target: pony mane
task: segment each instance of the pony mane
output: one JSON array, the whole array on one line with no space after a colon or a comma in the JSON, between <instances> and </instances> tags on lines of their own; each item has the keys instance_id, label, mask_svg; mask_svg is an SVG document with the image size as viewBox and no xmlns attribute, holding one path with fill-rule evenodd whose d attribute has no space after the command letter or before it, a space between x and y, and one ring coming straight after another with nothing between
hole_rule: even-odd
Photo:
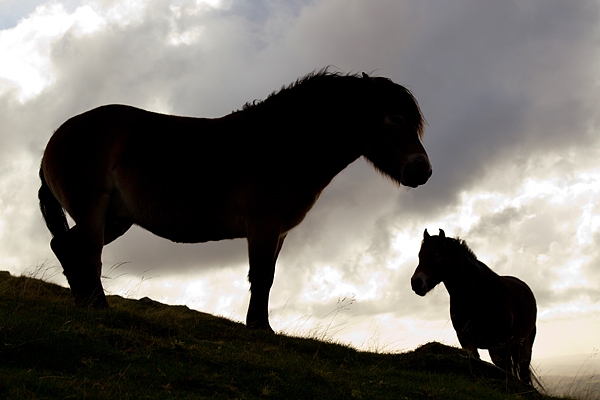
<instances>
[{"instance_id":1,"label":"pony mane","mask_svg":"<svg viewBox=\"0 0 600 400\"><path fill-rule=\"evenodd\" d=\"M364 78L362 73L344 73L337 71L331 71L329 66L313 71L304 76L300 77L290 84L282 86L280 90L272 92L263 100L256 99L252 101L245 103L239 112L259 109L263 106L267 105L284 98L290 98L289 96L299 92L303 89L313 88L319 85L322 87L329 84L349 81L359 84L369 78L377 82L382 85L387 85L391 88L398 91L414 104L414 109L407 109L408 119L413 125L419 136L422 139L426 122L416 99L410 90L401 85L394 83L391 79L384 77L369 76L368 78Z\"/></svg>"},{"instance_id":2,"label":"pony mane","mask_svg":"<svg viewBox=\"0 0 600 400\"><path fill-rule=\"evenodd\" d=\"M274 91L263 100L256 99L250 102L245 103L241 110L247 110L261 105L272 100L275 96L283 95L299 87L311 82L342 77L360 78L362 75L350 73L345 74L338 71L330 71L330 67L328 66L319 70L315 70L297 79L289 85L283 85L279 91Z\"/></svg>"}]
</instances>

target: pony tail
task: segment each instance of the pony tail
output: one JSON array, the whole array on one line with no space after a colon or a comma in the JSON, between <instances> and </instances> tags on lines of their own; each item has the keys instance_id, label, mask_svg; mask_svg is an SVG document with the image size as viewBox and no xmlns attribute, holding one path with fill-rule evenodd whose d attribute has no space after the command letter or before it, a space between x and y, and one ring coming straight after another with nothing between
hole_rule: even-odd
<instances>
[{"instance_id":1,"label":"pony tail","mask_svg":"<svg viewBox=\"0 0 600 400\"><path fill-rule=\"evenodd\" d=\"M69 226L62 206L51 191L46 182L42 168L40 168L39 174L41 181L41 186L38 192L39 204L41 212L47 227L53 236L56 236L69 230Z\"/></svg>"}]
</instances>

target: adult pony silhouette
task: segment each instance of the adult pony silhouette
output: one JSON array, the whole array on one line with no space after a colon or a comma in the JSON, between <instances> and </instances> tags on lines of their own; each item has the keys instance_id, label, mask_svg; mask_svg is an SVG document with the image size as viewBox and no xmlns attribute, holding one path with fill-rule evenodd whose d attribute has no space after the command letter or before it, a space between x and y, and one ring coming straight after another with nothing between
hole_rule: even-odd
<instances>
[{"instance_id":1,"label":"adult pony silhouette","mask_svg":"<svg viewBox=\"0 0 600 400\"><path fill-rule=\"evenodd\" d=\"M452 323L462 347L479 359L478 348L487 349L494 364L515 376L526 384L531 384L530 364L532 353L532 348L536 333L536 301L533 293L527 284L514 276L500 276L479 260L463 240L446 237L444 231L440 229L439 236L430 236L426 229L419 255L419 264L411 279L411 286L416 294L422 297L442 281L450 296L450 311Z\"/></svg>"},{"instance_id":2,"label":"adult pony silhouette","mask_svg":"<svg viewBox=\"0 0 600 400\"><path fill-rule=\"evenodd\" d=\"M247 237L249 258L250 302L246 322L249 327L271 330L268 319L268 300L277 258L287 233L302 221L323 190L340 171L362 155L393 181L413 188L426 183L433 170L421 142L424 120L417 102L410 91L386 78L334 73L325 69L309 74L261 101L248 102L242 109L220 118L209 119L158 114L123 105L105 105L73 117L60 126L50 139L41 161L39 198L41 211L52 236L51 247L62 265L77 305L102 309L108 306L101 283L101 254L103 246L110 243L136 224L157 235L175 242L194 243ZM75 226L69 227L64 210L75 220Z\"/></svg>"}]
</instances>

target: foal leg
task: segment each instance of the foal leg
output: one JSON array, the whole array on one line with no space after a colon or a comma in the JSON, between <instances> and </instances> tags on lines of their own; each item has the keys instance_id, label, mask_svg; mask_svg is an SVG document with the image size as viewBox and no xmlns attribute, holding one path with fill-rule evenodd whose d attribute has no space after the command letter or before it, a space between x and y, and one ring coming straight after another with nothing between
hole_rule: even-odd
<instances>
[{"instance_id":1,"label":"foal leg","mask_svg":"<svg viewBox=\"0 0 600 400\"><path fill-rule=\"evenodd\" d=\"M493 363L498 367L506 372L511 373L509 364L510 356L508 352L508 347L505 345L497 347L488 349L488 351Z\"/></svg>"},{"instance_id":2,"label":"foal leg","mask_svg":"<svg viewBox=\"0 0 600 400\"><path fill-rule=\"evenodd\" d=\"M480 360L480 355L477 348L476 347L472 347L472 348L465 349L468 350L470 352L472 357L478 360Z\"/></svg>"},{"instance_id":3,"label":"foal leg","mask_svg":"<svg viewBox=\"0 0 600 400\"><path fill-rule=\"evenodd\" d=\"M533 344L536 334L536 329L535 326L533 330L530 334L519 346L519 350L517 358L514 360L517 365L518 377L523 383L530 385L532 384L531 373L531 366L530 368L532 354L532 350Z\"/></svg>"},{"instance_id":4,"label":"foal leg","mask_svg":"<svg viewBox=\"0 0 600 400\"><path fill-rule=\"evenodd\" d=\"M247 327L255 329L262 329L274 332L270 326L268 315L268 303L270 290L274 279L275 266L278 255L282 247L286 235L274 234L269 236L259 236L257 237L249 235L248 239L249 253L249 265L250 265L248 277L250 282L250 288L251 294L249 307L246 320Z\"/></svg>"},{"instance_id":5,"label":"foal leg","mask_svg":"<svg viewBox=\"0 0 600 400\"><path fill-rule=\"evenodd\" d=\"M464 335L459 335L458 338L462 348L470 353L472 357L479 360L480 359L480 355L476 346L466 338L465 337Z\"/></svg>"}]
</instances>

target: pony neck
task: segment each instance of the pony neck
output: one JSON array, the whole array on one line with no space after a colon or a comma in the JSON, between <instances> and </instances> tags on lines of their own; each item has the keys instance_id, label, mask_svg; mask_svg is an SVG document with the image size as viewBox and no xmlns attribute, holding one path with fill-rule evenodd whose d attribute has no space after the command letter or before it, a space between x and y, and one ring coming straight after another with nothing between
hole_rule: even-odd
<instances>
[{"instance_id":1,"label":"pony neck","mask_svg":"<svg viewBox=\"0 0 600 400\"><path fill-rule=\"evenodd\" d=\"M329 74L317 74L307 76L269 96L265 100L248 103L240 110L221 118L240 125L239 132L252 131L253 138L259 140L266 139L272 147L274 135L281 135L285 142L294 142L294 152L298 154L312 154L311 167L320 171L320 176L325 168L327 184L334 176L364 154L364 137L373 119L370 114L364 79L360 77Z\"/></svg>"}]
</instances>

